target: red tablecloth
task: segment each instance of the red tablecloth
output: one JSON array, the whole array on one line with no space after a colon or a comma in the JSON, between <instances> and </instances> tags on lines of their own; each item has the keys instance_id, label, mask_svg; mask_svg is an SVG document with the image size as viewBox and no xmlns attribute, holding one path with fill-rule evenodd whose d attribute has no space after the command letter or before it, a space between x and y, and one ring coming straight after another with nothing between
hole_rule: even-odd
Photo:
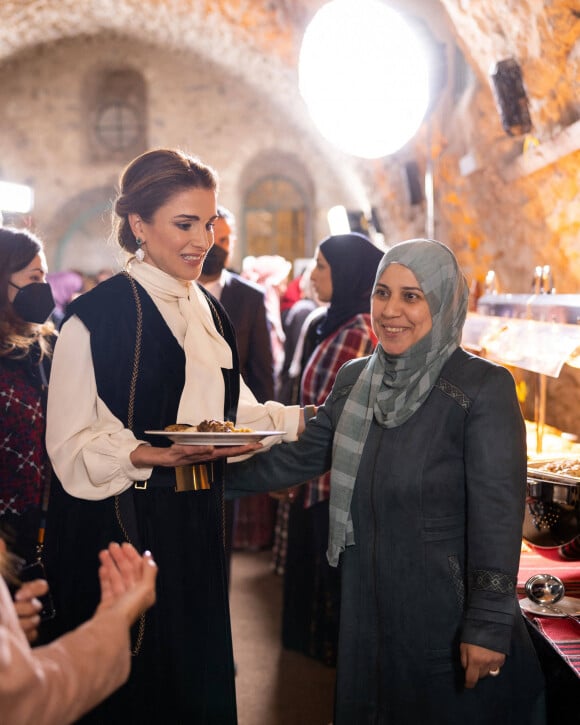
<instances>
[{"instance_id":1,"label":"red tablecloth","mask_svg":"<svg viewBox=\"0 0 580 725\"><path fill-rule=\"evenodd\" d=\"M553 550L545 550L548 556L539 554L536 549L531 551L522 551L518 576L517 586L519 594L525 594L525 583L531 575L541 573L547 573L556 575L564 582L567 595L580 597L580 561L564 561L551 556L558 556L550 553Z\"/></svg>"},{"instance_id":2,"label":"red tablecloth","mask_svg":"<svg viewBox=\"0 0 580 725\"><path fill-rule=\"evenodd\" d=\"M580 679L580 621L576 624L568 618L556 618L534 617L532 621L539 630L550 643L558 652Z\"/></svg>"},{"instance_id":3,"label":"red tablecloth","mask_svg":"<svg viewBox=\"0 0 580 725\"><path fill-rule=\"evenodd\" d=\"M522 551L517 585L520 598L525 594L525 583L530 576L539 573L548 573L556 575L565 583L566 595L580 597L580 561L567 562L543 555L533 551ZM568 618L539 617L528 613L527 615L538 629L580 678L580 620L576 623Z\"/></svg>"}]
</instances>

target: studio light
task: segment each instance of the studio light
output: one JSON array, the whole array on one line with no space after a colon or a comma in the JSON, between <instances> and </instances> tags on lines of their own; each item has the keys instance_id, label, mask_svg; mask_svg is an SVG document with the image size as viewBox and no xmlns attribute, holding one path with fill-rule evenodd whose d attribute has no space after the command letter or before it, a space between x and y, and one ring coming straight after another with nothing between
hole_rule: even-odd
<instances>
[{"instance_id":1,"label":"studio light","mask_svg":"<svg viewBox=\"0 0 580 725\"><path fill-rule=\"evenodd\" d=\"M327 215L327 219L331 235L348 234L351 230L347 212L344 206L337 205L329 209Z\"/></svg>"},{"instance_id":2,"label":"studio light","mask_svg":"<svg viewBox=\"0 0 580 725\"><path fill-rule=\"evenodd\" d=\"M299 88L315 125L328 140L347 153L364 158L377 158L391 154L403 147L418 131L429 105L429 67L428 54L419 38L402 16L379 0L333 0L318 10L305 32L299 57Z\"/></svg>"},{"instance_id":3,"label":"studio light","mask_svg":"<svg viewBox=\"0 0 580 725\"><path fill-rule=\"evenodd\" d=\"M0 212L17 213L27 213L31 211L33 206L34 197L32 188L26 185L8 182L4 181L0 181Z\"/></svg>"}]
</instances>

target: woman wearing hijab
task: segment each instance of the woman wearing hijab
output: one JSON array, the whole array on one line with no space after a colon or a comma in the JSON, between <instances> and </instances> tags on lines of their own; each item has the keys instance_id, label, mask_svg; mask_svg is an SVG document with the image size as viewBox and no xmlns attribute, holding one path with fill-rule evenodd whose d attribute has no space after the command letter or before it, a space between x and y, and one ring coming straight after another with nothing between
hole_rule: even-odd
<instances>
[{"instance_id":1,"label":"woman wearing hijab","mask_svg":"<svg viewBox=\"0 0 580 725\"><path fill-rule=\"evenodd\" d=\"M468 298L467 284L450 249L433 240L411 240L390 248L379 265L371 301L372 324L379 342L372 356L351 361L341 369L328 399L309 423L300 440L237 465L235 485L248 490L277 479L281 487L331 469L329 563L341 569L341 615L334 724L427 725L524 725L544 723L542 673L515 597L526 486L526 454L525 431L512 376L505 368L464 352L460 345Z\"/></svg>"},{"instance_id":2,"label":"woman wearing hijab","mask_svg":"<svg viewBox=\"0 0 580 725\"><path fill-rule=\"evenodd\" d=\"M370 319L370 293L382 253L365 235L354 233L327 237L320 243L315 255L315 265L311 272L311 283L320 302L328 305L321 318L315 318L305 337L305 363L300 386L300 401L302 405L320 406L330 393L339 369L349 360L368 355L373 351L376 341ZM326 473L309 481L299 490L297 498L291 505L288 524L287 555L285 570L282 639L285 647L302 652L332 666L336 665L340 595L340 587L337 569L329 567L326 557L330 476Z\"/></svg>"}]
</instances>

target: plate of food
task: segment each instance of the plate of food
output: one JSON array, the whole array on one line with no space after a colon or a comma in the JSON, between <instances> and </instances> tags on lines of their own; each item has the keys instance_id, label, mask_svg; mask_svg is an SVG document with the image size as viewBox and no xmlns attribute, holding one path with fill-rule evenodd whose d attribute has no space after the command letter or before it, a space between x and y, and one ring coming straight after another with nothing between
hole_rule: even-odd
<instances>
[{"instance_id":1,"label":"plate of food","mask_svg":"<svg viewBox=\"0 0 580 725\"><path fill-rule=\"evenodd\" d=\"M577 457L560 457L555 458L541 459L528 462L528 477L542 480L567 483L580 483L580 459Z\"/></svg>"},{"instance_id":2,"label":"plate of food","mask_svg":"<svg viewBox=\"0 0 580 725\"><path fill-rule=\"evenodd\" d=\"M173 424L162 430L145 430L146 435L165 436L173 442L185 445L214 446L228 446L245 445L251 443L258 442L266 437L284 435L286 431L258 431L247 428L237 428L231 421L204 421L196 426L185 424Z\"/></svg>"}]
</instances>

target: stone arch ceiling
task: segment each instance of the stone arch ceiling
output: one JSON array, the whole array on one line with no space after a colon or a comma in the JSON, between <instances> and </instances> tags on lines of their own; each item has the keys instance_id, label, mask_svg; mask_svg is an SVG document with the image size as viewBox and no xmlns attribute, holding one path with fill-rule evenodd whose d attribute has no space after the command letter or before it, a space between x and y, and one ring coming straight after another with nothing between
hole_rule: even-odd
<instances>
[{"instance_id":1,"label":"stone arch ceiling","mask_svg":"<svg viewBox=\"0 0 580 725\"><path fill-rule=\"evenodd\" d=\"M514 282L523 276L528 258L560 263L561 278L580 286L580 272L572 272L580 258L579 150L580 86L580 7L575 0L430 0L393 0L392 4L420 16L443 42L459 44L477 79L461 106L444 108L435 127L431 154L437 158L442 234L462 253L470 272L481 276L486 266L499 261ZM400 198L395 192L396 158L364 165L328 150L310 123L296 87L296 64L301 37L308 20L325 0L0 0L0 61L41 44L68 38L107 33L180 49L190 49L267 94L293 122L319 145L344 176L346 167L352 168L352 179L363 178L377 190L398 234L405 230ZM557 162L506 180L502 170L511 155L521 154L521 140L507 138L499 123L487 75L492 62L514 55L522 66L536 138L542 143L556 138L550 149ZM457 161L471 150L482 165L470 177L460 177ZM558 134L570 125L576 126L575 139L566 158L558 150ZM422 135L411 149L423 164L427 147ZM529 249L525 259L507 251L511 247Z\"/></svg>"},{"instance_id":2,"label":"stone arch ceiling","mask_svg":"<svg viewBox=\"0 0 580 725\"><path fill-rule=\"evenodd\" d=\"M322 138L311 122L297 88L297 58L303 31L309 19L324 0L152 0L0 0L0 62L27 50L64 39L109 33L134 39L135 43L148 42L176 50L190 50L223 69L224 73L240 77L279 106L286 119L290 119L300 131L310 138L326 157L329 165L351 190L352 196L364 209L368 204L368 193L364 186L358 160L340 153ZM131 49L129 44L127 54L130 59Z\"/></svg>"},{"instance_id":3,"label":"stone arch ceiling","mask_svg":"<svg viewBox=\"0 0 580 725\"><path fill-rule=\"evenodd\" d=\"M3 0L0 4L0 61L25 49L71 37L111 32L178 49L187 48L215 63L229 73L242 76L245 82L270 96L307 134L313 131L297 89L297 60L303 32L310 18L328 0ZM448 19L439 0L393 0L390 4L426 17L431 27L439 27Z\"/></svg>"},{"instance_id":4,"label":"stone arch ceiling","mask_svg":"<svg viewBox=\"0 0 580 725\"><path fill-rule=\"evenodd\" d=\"M69 37L113 32L175 48L188 48L223 67L225 72L242 76L246 82L267 94L308 134L313 131L298 93L296 81L297 58L302 35L308 21L325 0L2 0L0 7L0 60L27 48ZM454 37L481 82L487 85L487 74L491 64L501 58L516 56L523 69L535 125L540 131L575 121L580 115L579 89L580 83L580 7L577 0L500 0L391 0L390 4L420 17L440 36Z\"/></svg>"},{"instance_id":5,"label":"stone arch ceiling","mask_svg":"<svg viewBox=\"0 0 580 725\"><path fill-rule=\"evenodd\" d=\"M0 7L0 61L22 50L66 38L110 32L176 49L188 48L234 75L241 75L245 82L281 101L285 111L290 113L300 125L304 127L304 109L296 87L296 61L303 30L309 18L324 1L320 0L258 2L250 0L17 0L13 2L3 0Z\"/></svg>"},{"instance_id":6,"label":"stone arch ceiling","mask_svg":"<svg viewBox=\"0 0 580 725\"><path fill-rule=\"evenodd\" d=\"M365 175L368 183L368 170L361 161L338 152L313 127L297 88L297 60L303 32L310 18L328 0L0 0L0 62L36 46L57 42L62 39L111 33L176 49L188 49L221 67L225 73L242 77L246 83L269 97L281 110L325 155L329 164L351 189L363 209L368 205L368 191L365 187ZM403 9L426 13L436 25L440 25L443 10L439 0L393 0Z\"/></svg>"}]
</instances>

